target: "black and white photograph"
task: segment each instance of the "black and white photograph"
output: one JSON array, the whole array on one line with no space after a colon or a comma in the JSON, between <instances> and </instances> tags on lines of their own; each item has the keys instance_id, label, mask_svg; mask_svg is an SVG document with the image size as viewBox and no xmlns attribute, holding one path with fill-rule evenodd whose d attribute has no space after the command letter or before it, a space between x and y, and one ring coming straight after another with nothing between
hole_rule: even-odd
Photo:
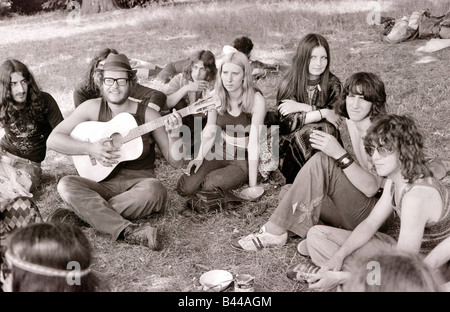
<instances>
[{"instance_id":1,"label":"black and white photograph","mask_svg":"<svg viewBox=\"0 0 450 312\"><path fill-rule=\"evenodd\" d=\"M219 310L241 308L268 310L299 301L297 293L450 292L450 0L0 0L0 292L62 292L150 294L150 300L162 299L172 309Z\"/></svg>"}]
</instances>

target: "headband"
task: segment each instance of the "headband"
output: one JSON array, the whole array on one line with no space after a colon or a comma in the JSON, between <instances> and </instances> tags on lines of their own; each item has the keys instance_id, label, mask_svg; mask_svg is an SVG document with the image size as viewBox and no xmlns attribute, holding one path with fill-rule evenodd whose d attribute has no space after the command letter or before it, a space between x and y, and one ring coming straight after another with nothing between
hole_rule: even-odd
<instances>
[{"instance_id":1,"label":"headband","mask_svg":"<svg viewBox=\"0 0 450 312\"><path fill-rule=\"evenodd\" d=\"M91 272L90 268L78 271L73 270L67 271L69 270L63 270L40 265L29 262L22 259L13 254L8 250L5 254L6 259L10 261L12 265L18 268L28 272L46 276L55 277L68 277L70 274L82 277Z\"/></svg>"}]
</instances>

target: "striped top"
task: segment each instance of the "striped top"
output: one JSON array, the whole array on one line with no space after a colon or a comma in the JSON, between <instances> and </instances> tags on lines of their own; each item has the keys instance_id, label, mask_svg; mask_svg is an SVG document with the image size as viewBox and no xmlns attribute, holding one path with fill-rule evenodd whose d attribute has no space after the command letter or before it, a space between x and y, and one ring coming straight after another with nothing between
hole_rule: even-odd
<instances>
[{"instance_id":1,"label":"striped top","mask_svg":"<svg viewBox=\"0 0 450 312\"><path fill-rule=\"evenodd\" d=\"M414 187L417 186L427 186L435 188L439 193L441 195L443 207L442 213L438 221L434 222L428 222L425 226L424 233L421 246L420 253L427 254L437 245L446 238L450 236L450 217L449 196L447 187L444 185L437 179L433 177L428 177L426 178L419 179L413 183L406 186L402 192L399 203L395 206L394 198L393 183L391 189L393 210L394 209L397 215L394 222L398 224L391 227L394 231L387 233L394 237L397 241L398 240L400 228L399 224L400 223L401 209L402 202L404 195Z\"/></svg>"}]
</instances>

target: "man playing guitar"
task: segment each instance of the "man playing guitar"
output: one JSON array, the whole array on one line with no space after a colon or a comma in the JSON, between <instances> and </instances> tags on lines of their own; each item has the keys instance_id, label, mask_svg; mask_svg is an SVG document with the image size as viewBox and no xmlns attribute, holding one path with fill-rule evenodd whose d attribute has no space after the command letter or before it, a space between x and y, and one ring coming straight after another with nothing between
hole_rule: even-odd
<instances>
[{"instance_id":1,"label":"man playing guitar","mask_svg":"<svg viewBox=\"0 0 450 312\"><path fill-rule=\"evenodd\" d=\"M113 240L122 239L127 243L144 245L154 250L159 249L156 237L156 228L145 223L138 225L133 222L154 212L162 212L165 207L167 191L163 184L157 179L154 171L155 165L155 142L165 158L173 168L182 167L183 159L172 154L172 149L176 154L176 147L172 148L173 144L180 139L179 132L174 130L182 126L181 115L175 112L164 119L164 126L138 137L142 151L135 159L120 162L121 153L125 146L117 145L110 136L97 140L80 139L70 134L81 123L94 122L100 125L105 124L121 113L132 114L138 126L159 118L161 114L142 103L134 102L129 97L130 88L137 82L136 71L131 69L128 59L124 54L110 54L105 61L103 68L99 73L97 82L102 92L102 98L87 100L53 130L47 142L49 148L64 154L74 156L86 155L92 165L92 169L108 167L114 168L108 176L100 181L96 181L83 176L71 175L63 177L58 184L58 191L63 200L71 207L73 211L60 208L49 217L49 221L62 221L69 219L66 214L73 214L72 219L77 216L100 232L111 235Z\"/></svg>"}]
</instances>

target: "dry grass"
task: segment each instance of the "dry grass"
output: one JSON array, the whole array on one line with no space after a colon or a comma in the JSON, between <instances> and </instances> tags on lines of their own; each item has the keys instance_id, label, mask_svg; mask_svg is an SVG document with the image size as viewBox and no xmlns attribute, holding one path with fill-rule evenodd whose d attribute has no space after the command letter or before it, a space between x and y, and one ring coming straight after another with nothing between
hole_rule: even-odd
<instances>
[{"instance_id":1,"label":"dry grass","mask_svg":"<svg viewBox=\"0 0 450 312\"><path fill-rule=\"evenodd\" d=\"M185 6L168 6L100 14L83 18L80 25L67 24L65 13L50 13L29 17L21 17L0 21L0 59L13 56L30 66L42 88L54 95L65 116L73 111L72 87L83 75L90 57L102 48L113 47L133 58L138 58L161 65L169 61L181 58L198 49L209 49L219 55L223 46L239 35L249 35L255 44L253 57L269 63L287 64L298 40L305 34L312 31L324 34L329 41L332 55L331 62L332 71L343 80L355 71L372 71L380 75L386 83L390 112L409 113L417 119L426 136L429 155L449 158L449 100L448 69L449 49L433 53L434 62L420 65L417 61L427 55L415 51L426 42L419 40L393 45L382 44L379 37L379 27L367 25L366 18L371 9L367 1L280 1L214 1ZM94 268L109 285L111 291L153 292L158 291L195 291L199 276L208 269L226 269L233 273L247 273L256 276L255 290L269 292L308 291L307 285L290 281L285 274L286 268L299 259L294 249L299 239L291 238L285 247L253 253L237 252L229 246L230 239L258 230L276 207L279 189L274 183L265 183L266 194L259 202L246 204L236 211L202 215L178 213L186 201L175 193L175 186L180 173L159 159L157 174L169 190L169 201L165 215L150 218L160 229L164 249L158 252L113 241L89 228L83 228L93 245L96 258ZM64 175L76 173L68 157L49 151L43 164L44 180L36 195L44 217L63 204L56 190L57 181ZM380 1L383 16L399 17L427 8L437 15L447 12L449 1L403 1ZM268 107L273 109L277 84L281 78L280 74L273 74L257 83L265 95ZM165 86L151 80L142 79L141 83L163 90Z\"/></svg>"}]
</instances>

